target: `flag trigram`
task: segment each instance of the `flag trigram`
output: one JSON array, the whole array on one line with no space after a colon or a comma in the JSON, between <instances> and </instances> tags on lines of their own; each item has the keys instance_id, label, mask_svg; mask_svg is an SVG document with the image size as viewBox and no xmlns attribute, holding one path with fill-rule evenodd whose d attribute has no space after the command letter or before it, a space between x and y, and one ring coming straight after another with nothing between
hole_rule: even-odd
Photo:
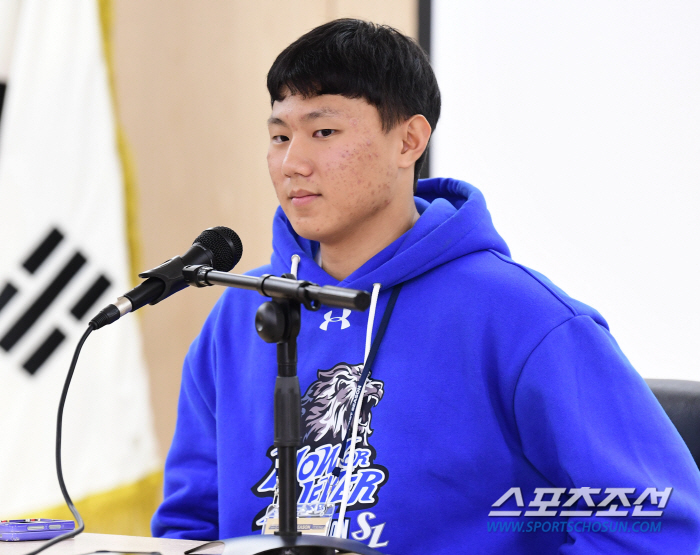
<instances>
[{"instance_id":1,"label":"flag trigram","mask_svg":"<svg viewBox=\"0 0 700 555\"><path fill-rule=\"evenodd\" d=\"M16 318L6 330L0 330L0 348L9 353L16 345L46 313L53 303L88 262L85 256L80 251L74 251L55 274L46 278L47 283L40 292ZM22 366L30 375L34 375L67 337L57 324L28 356ZM34 275L64 239L64 234L56 228L52 228L39 245L30 252L22 264L22 269L30 275ZM69 312L78 321L82 320L97 301L107 290L112 283L104 274L99 274L73 303ZM19 295L18 286L7 280L0 292L0 312Z\"/></svg>"},{"instance_id":2,"label":"flag trigram","mask_svg":"<svg viewBox=\"0 0 700 555\"><path fill-rule=\"evenodd\" d=\"M0 122L2 118L2 112L4 101L6 87L6 83L0 82Z\"/></svg>"}]
</instances>

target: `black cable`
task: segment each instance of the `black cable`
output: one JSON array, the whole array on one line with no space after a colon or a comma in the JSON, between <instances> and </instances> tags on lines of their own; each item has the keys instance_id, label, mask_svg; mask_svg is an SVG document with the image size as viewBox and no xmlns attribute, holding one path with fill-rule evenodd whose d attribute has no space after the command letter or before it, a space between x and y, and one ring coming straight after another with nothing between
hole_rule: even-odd
<instances>
[{"instance_id":1,"label":"black cable","mask_svg":"<svg viewBox=\"0 0 700 555\"><path fill-rule=\"evenodd\" d=\"M77 522L77 527L73 530L61 535L55 537L45 543L35 550L28 553L25 555L35 555L43 551L49 547L62 541L76 536L84 531L85 526L81 516L75 507L67 491L63 478L61 456L62 430L62 424L64 407L68 391L81 349L87 338L95 328L94 324L91 322L83 336L77 344L60 399L58 410L56 436L56 469L59 485L65 501L67 505Z\"/></svg>"}]
</instances>

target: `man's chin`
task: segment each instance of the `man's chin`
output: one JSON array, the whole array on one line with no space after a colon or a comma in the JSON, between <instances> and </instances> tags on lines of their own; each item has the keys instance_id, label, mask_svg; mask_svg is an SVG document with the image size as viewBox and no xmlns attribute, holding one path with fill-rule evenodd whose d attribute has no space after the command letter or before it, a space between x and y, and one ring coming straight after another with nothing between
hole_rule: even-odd
<instances>
[{"instance_id":1,"label":"man's chin","mask_svg":"<svg viewBox=\"0 0 700 555\"><path fill-rule=\"evenodd\" d=\"M319 230L317 226L310 225L297 222L290 220L292 227L297 235L302 238L311 241L319 242L320 243L324 242L325 235Z\"/></svg>"},{"instance_id":2,"label":"man's chin","mask_svg":"<svg viewBox=\"0 0 700 555\"><path fill-rule=\"evenodd\" d=\"M295 217L294 213L291 215L285 211L288 219L295 233L300 237L307 240L317 242L323 245L330 246L342 243L344 238L347 236L347 232L340 229L333 229L314 218Z\"/></svg>"}]
</instances>

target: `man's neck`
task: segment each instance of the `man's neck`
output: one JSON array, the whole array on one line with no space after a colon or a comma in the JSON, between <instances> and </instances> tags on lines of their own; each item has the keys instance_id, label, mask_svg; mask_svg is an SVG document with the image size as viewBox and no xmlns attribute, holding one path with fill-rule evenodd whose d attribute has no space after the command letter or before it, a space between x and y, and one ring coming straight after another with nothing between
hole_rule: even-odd
<instances>
[{"instance_id":1,"label":"man's neck","mask_svg":"<svg viewBox=\"0 0 700 555\"><path fill-rule=\"evenodd\" d=\"M343 237L341 240L330 243L321 243L318 262L326 273L341 281L346 278L365 263L397 239L412 227L419 218L415 205L411 204L411 208L406 209L399 217L386 217L376 222L369 222L360 228L357 233Z\"/></svg>"}]
</instances>

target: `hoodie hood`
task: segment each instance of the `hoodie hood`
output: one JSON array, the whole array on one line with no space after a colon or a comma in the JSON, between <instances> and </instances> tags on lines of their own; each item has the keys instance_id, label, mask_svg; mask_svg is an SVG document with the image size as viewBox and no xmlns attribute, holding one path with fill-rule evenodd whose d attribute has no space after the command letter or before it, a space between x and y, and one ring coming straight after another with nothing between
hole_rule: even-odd
<instances>
[{"instance_id":1,"label":"hoodie hood","mask_svg":"<svg viewBox=\"0 0 700 555\"><path fill-rule=\"evenodd\" d=\"M419 179L415 201L420 217L412 228L364 264L344 280L339 282L320 268L314 259L319 249L319 243L300 237L293 229L282 209L278 207L273 224L273 253L271 261L275 275L280 275L289 271L292 256L296 254L300 256L298 275L300 279L308 280L321 285L335 285L358 289L371 289L373 283L381 283L384 289L415 277L451 260L478 251L493 250L506 256L511 256L505 242L495 230L482 193L475 187L465 182L449 178Z\"/></svg>"}]
</instances>

